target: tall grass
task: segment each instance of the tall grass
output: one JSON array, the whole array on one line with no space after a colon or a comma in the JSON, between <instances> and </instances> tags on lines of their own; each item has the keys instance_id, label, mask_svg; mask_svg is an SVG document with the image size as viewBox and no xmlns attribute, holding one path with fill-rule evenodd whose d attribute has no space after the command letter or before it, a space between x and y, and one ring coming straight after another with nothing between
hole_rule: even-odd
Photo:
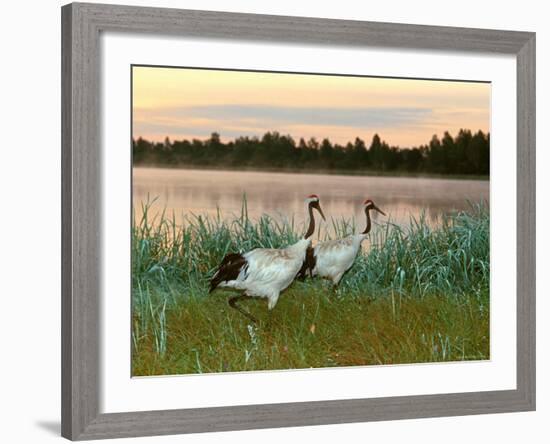
<instances>
[{"instance_id":1,"label":"tall grass","mask_svg":"<svg viewBox=\"0 0 550 444\"><path fill-rule=\"evenodd\" d=\"M279 222L267 216L253 221L248 216L244 200L240 216L227 220L218 212L216 216L190 215L178 226L174 217L161 212L152 217L153 202L142 203L141 216L132 226L133 372L140 375L152 374L269 369L488 358L489 268L489 212L483 205L472 205L469 211L445 217L438 227L431 227L424 217L412 218L406 228L389 222L374 227L367 244L335 294L320 280L297 281L282 296L272 315L268 315L265 304L260 300L251 302L248 306L261 321L260 326L249 326L247 320L234 310L228 308L223 291L208 295L208 282L224 254L233 251L247 251L257 247L282 247L294 242L301 236L303 227L295 225L294 221ZM354 231L354 221L342 219L334 222L316 236L321 239L342 237Z\"/></svg>"}]
</instances>

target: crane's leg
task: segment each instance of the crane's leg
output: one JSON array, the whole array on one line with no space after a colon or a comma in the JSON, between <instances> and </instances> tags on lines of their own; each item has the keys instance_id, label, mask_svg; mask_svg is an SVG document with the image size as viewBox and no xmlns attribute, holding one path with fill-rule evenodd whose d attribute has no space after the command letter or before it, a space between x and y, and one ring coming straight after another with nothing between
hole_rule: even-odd
<instances>
[{"instance_id":1,"label":"crane's leg","mask_svg":"<svg viewBox=\"0 0 550 444\"><path fill-rule=\"evenodd\" d=\"M275 293L268 297L268 309L270 313L273 308L274 308L277 303L280 293Z\"/></svg>"},{"instance_id":2,"label":"crane's leg","mask_svg":"<svg viewBox=\"0 0 550 444\"><path fill-rule=\"evenodd\" d=\"M339 274L333 277L332 282L333 285L332 286L333 293L336 294L337 292L339 283L344 274L345 273L339 273Z\"/></svg>"},{"instance_id":3,"label":"crane's leg","mask_svg":"<svg viewBox=\"0 0 550 444\"><path fill-rule=\"evenodd\" d=\"M243 299L252 299L252 297L245 294L244 294L230 298L228 302L230 306L238 311L254 323L258 322L256 318L253 317L250 313L246 311L236 304L237 301Z\"/></svg>"},{"instance_id":4,"label":"crane's leg","mask_svg":"<svg viewBox=\"0 0 550 444\"><path fill-rule=\"evenodd\" d=\"M266 327L268 330L271 328L273 315L272 316L273 310L274 308L277 303L280 293L276 292L271 294L271 295L267 297L268 307L268 317Z\"/></svg>"}]
</instances>

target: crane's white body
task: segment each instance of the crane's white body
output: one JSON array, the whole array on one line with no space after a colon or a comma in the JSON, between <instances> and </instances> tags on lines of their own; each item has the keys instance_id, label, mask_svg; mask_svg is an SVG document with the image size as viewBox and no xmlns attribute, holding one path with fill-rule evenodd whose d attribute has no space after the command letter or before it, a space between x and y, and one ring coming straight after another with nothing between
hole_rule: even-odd
<instances>
[{"instance_id":1,"label":"crane's white body","mask_svg":"<svg viewBox=\"0 0 550 444\"><path fill-rule=\"evenodd\" d=\"M273 309L277 303L280 293L293 282L304 261L307 248L311 245L311 239L302 239L296 243L283 249L272 249L258 248L243 254L246 264L240 270L237 279L220 282L219 287L233 288L239 290L243 290L246 295L252 297L268 298L268 310Z\"/></svg>"},{"instance_id":2,"label":"crane's white body","mask_svg":"<svg viewBox=\"0 0 550 444\"><path fill-rule=\"evenodd\" d=\"M337 285L347 270L351 268L360 250L362 242L366 239L367 234L356 234L340 239L333 240L320 243L314 247L315 266L312 271L312 276L318 276L330 279L334 285Z\"/></svg>"}]
</instances>

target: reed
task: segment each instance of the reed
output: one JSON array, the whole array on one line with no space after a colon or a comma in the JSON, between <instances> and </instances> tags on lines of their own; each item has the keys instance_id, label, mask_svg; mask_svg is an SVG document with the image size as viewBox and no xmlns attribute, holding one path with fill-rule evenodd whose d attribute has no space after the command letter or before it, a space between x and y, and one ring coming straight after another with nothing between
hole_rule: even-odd
<instances>
[{"instance_id":1,"label":"reed","mask_svg":"<svg viewBox=\"0 0 550 444\"><path fill-rule=\"evenodd\" d=\"M375 225L366 246L342 281L337 292L333 293L326 282L316 279L292 283L271 314L262 300L248 301L246 307L261 321L257 326L249 325L247 319L228 306L226 300L231 291L218 291L208 295L208 282L224 254L233 251L247 251L257 247L282 247L296 241L304 231L292 221L279 222L266 215L257 220L248 218L246 200L243 200L241 215L228 221L218 210L217 216L189 215L177 226L174 216L161 211L153 215L154 201L143 202L139 219L135 217L132 228L132 305L133 375L171 374L421 362L480 359L489 359L489 212L483 204L471 204L469 211L445 217L437 227L430 226L425 217L411 218L406 228L390 221ZM356 230L354 220L333 220L317 233L317 239L341 237Z\"/></svg>"}]
</instances>

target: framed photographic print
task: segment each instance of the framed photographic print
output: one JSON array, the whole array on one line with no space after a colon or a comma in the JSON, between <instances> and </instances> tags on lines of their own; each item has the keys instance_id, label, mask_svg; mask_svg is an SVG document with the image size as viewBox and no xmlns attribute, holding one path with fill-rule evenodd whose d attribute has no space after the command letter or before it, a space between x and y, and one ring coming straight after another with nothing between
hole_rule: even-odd
<instances>
[{"instance_id":1,"label":"framed photographic print","mask_svg":"<svg viewBox=\"0 0 550 444\"><path fill-rule=\"evenodd\" d=\"M535 394L535 37L533 33L76 3L62 7L63 155L62 435L73 440L534 410Z\"/></svg>"}]
</instances>

